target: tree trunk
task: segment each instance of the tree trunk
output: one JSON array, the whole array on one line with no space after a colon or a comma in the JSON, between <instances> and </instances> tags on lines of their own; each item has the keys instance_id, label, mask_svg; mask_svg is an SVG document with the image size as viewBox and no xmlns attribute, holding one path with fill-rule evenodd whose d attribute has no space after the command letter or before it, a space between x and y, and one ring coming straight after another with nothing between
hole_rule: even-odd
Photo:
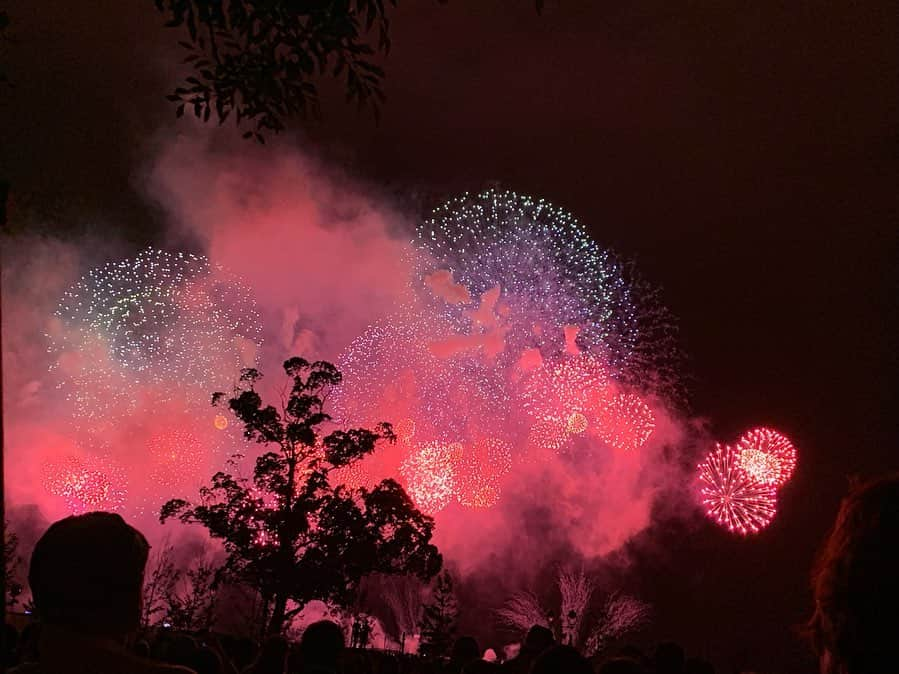
<instances>
[{"instance_id":1,"label":"tree trunk","mask_svg":"<svg viewBox=\"0 0 899 674\"><path fill-rule=\"evenodd\" d=\"M285 619L287 599L286 594L278 594L275 598L271 616L267 630L267 635L280 635Z\"/></svg>"}]
</instances>

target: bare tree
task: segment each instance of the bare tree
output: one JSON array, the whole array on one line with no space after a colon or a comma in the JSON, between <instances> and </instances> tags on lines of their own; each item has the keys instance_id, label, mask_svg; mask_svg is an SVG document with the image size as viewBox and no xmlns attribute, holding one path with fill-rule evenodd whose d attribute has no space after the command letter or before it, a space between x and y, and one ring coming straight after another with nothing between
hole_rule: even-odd
<instances>
[{"instance_id":1,"label":"bare tree","mask_svg":"<svg viewBox=\"0 0 899 674\"><path fill-rule=\"evenodd\" d=\"M417 633L423 616L423 596L424 585L418 578L407 576L383 576L381 586L383 600L387 605L397 630L396 636L398 641L405 635L411 636Z\"/></svg>"},{"instance_id":2,"label":"bare tree","mask_svg":"<svg viewBox=\"0 0 899 674\"><path fill-rule=\"evenodd\" d=\"M646 624L650 616L650 606L644 602L629 596L613 592L607 599L599 617L584 647L584 651L587 656L592 656L603 651L611 641L620 638Z\"/></svg>"},{"instance_id":3,"label":"bare tree","mask_svg":"<svg viewBox=\"0 0 899 674\"><path fill-rule=\"evenodd\" d=\"M561 595L561 626L563 643L573 645L580 643L580 635L583 622L595 589L595 585L582 569L576 572L569 570L559 570L558 585Z\"/></svg>"},{"instance_id":4,"label":"bare tree","mask_svg":"<svg viewBox=\"0 0 899 674\"><path fill-rule=\"evenodd\" d=\"M166 538L160 549L150 560L148 566L149 572L144 581L141 620L142 627L148 627L156 624L167 616L169 607L168 599L174 592L181 575L179 570L175 567L173 547Z\"/></svg>"},{"instance_id":5,"label":"bare tree","mask_svg":"<svg viewBox=\"0 0 899 674\"><path fill-rule=\"evenodd\" d=\"M170 592L166 598L168 622L174 627L189 630L211 629L214 615L218 588L222 577L222 569L207 556L202 556L192 567L187 569L181 576L181 582L170 588Z\"/></svg>"},{"instance_id":6,"label":"bare tree","mask_svg":"<svg viewBox=\"0 0 899 674\"><path fill-rule=\"evenodd\" d=\"M509 627L524 631L535 625L549 627L549 619L547 613L543 610L537 597L532 592L524 591L513 594L503 607L497 611L498 618Z\"/></svg>"},{"instance_id":7,"label":"bare tree","mask_svg":"<svg viewBox=\"0 0 899 674\"><path fill-rule=\"evenodd\" d=\"M583 570L575 571L560 568L557 580L561 601L561 637L565 643L580 649L586 656L592 656L603 651L614 640L646 624L650 615L649 605L633 597L614 592L609 594L598 610L590 610L597 588L596 584ZM524 631L535 625L552 627L550 617L553 613L544 607L534 593L525 591L514 594L496 614L502 623L517 630ZM585 629L588 619L592 619L592 627ZM585 630L588 636L584 639Z\"/></svg>"}]
</instances>

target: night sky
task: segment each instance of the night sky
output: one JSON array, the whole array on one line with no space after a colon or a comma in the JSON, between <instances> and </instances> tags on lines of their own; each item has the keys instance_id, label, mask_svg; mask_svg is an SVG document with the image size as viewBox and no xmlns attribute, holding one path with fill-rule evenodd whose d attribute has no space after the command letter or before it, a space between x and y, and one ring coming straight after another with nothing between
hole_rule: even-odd
<instances>
[{"instance_id":1,"label":"night sky","mask_svg":"<svg viewBox=\"0 0 899 674\"><path fill-rule=\"evenodd\" d=\"M709 525L651 532L652 552L636 553L634 569L656 601L653 637L678 639L693 652L712 656L723 672L751 661L761 671L806 671L810 661L794 629L809 614L808 569L852 475L871 476L899 468L896 452L896 238L899 173L899 13L891 3L550 2L541 17L526 0L453 0L448 4L403 1L394 13L393 49L386 63L388 100L379 125L329 96L321 123L296 122L290 141L378 187L400 194L445 195L497 181L513 189L542 196L578 215L599 242L635 258L645 275L663 288L666 301L680 319L684 347L689 356L693 407L719 438L730 438L755 423L772 423L792 437L801 450L798 474L781 493L780 513L768 531L749 539L736 539ZM15 88L0 90L0 177L11 180L15 204L49 212L48 229L64 236L108 230L138 246L159 240L163 217L143 197L136 178L161 137L178 129L164 96L172 86L178 35L162 29L150 2L13 1L6 4L13 23L4 59Z\"/></svg>"}]
</instances>

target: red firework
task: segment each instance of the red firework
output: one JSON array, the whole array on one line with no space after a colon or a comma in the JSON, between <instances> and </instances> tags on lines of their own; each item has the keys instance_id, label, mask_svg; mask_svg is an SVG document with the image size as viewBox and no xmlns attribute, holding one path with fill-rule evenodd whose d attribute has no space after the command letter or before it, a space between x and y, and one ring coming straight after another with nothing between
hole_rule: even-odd
<instances>
[{"instance_id":1,"label":"red firework","mask_svg":"<svg viewBox=\"0 0 899 674\"><path fill-rule=\"evenodd\" d=\"M732 532L744 535L755 533L768 526L776 514L776 492L771 486L758 482L739 467L739 452L732 447L718 445L698 467L701 501L709 517Z\"/></svg>"},{"instance_id":2,"label":"red firework","mask_svg":"<svg viewBox=\"0 0 899 674\"><path fill-rule=\"evenodd\" d=\"M398 439L402 441L409 441L415 434L416 426L414 420L409 418L402 419L394 425L394 431Z\"/></svg>"},{"instance_id":3,"label":"red firework","mask_svg":"<svg viewBox=\"0 0 899 674\"><path fill-rule=\"evenodd\" d=\"M637 450L645 444L655 428L655 419L652 410L638 395L630 393L620 393L606 400L601 400L593 410L594 417L593 430L608 446L624 451Z\"/></svg>"},{"instance_id":4,"label":"red firework","mask_svg":"<svg viewBox=\"0 0 899 674\"><path fill-rule=\"evenodd\" d=\"M498 439L490 438L465 448L456 470L456 492L459 502L466 507L477 508L490 508L498 502L500 495L500 486L502 479L511 469L511 444Z\"/></svg>"},{"instance_id":5,"label":"red firework","mask_svg":"<svg viewBox=\"0 0 899 674\"><path fill-rule=\"evenodd\" d=\"M458 442L450 444L435 442L429 442L413 448L399 468L406 482L406 489L418 508L428 514L433 514L443 509L451 500L455 491L455 473L454 466L461 454L461 446Z\"/></svg>"},{"instance_id":6,"label":"red firework","mask_svg":"<svg viewBox=\"0 0 899 674\"><path fill-rule=\"evenodd\" d=\"M107 457L91 456L77 457L72 454L49 462L44 466L43 479L45 489L53 495L63 497L70 511L75 514L95 510L115 511L123 507L127 493L125 473L118 464Z\"/></svg>"},{"instance_id":7,"label":"red firework","mask_svg":"<svg viewBox=\"0 0 899 674\"><path fill-rule=\"evenodd\" d=\"M557 420L539 420L531 428L528 435L528 447L529 451L538 453L547 451L552 452L558 452L566 443L568 439L568 432L565 424Z\"/></svg>"},{"instance_id":8,"label":"red firework","mask_svg":"<svg viewBox=\"0 0 899 674\"><path fill-rule=\"evenodd\" d=\"M585 353L575 356L571 356L556 364L545 364L526 378L523 400L525 410L536 420L567 420L573 413L586 411L592 396L607 385L609 376L607 367L598 359Z\"/></svg>"},{"instance_id":9,"label":"red firework","mask_svg":"<svg viewBox=\"0 0 899 674\"><path fill-rule=\"evenodd\" d=\"M748 431L741 436L737 443L740 467L757 481L778 488L787 482L792 476L795 470L797 459L797 450L790 440L782 434L770 428L758 427Z\"/></svg>"},{"instance_id":10,"label":"red firework","mask_svg":"<svg viewBox=\"0 0 899 674\"><path fill-rule=\"evenodd\" d=\"M153 482L168 486L180 486L198 477L198 472L204 464L205 453L203 444L191 431L175 430L154 435L148 442L148 452L152 462L150 470L150 477Z\"/></svg>"}]
</instances>

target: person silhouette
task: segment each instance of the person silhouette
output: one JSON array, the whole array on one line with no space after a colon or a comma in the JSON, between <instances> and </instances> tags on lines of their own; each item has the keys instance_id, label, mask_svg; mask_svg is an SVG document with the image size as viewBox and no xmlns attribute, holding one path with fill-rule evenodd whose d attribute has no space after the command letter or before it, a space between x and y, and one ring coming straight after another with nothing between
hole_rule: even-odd
<instances>
[{"instance_id":1,"label":"person silhouette","mask_svg":"<svg viewBox=\"0 0 899 674\"><path fill-rule=\"evenodd\" d=\"M899 633L899 502L899 474L893 474L852 489L842 503L833 528L817 560L812 575L815 609L808 628L819 657L821 674L882 674L899 671L899 654L896 647L896 638Z\"/></svg>"},{"instance_id":2,"label":"person silhouette","mask_svg":"<svg viewBox=\"0 0 899 674\"><path fill-rule=\"evenodd\" d=\"M323 620L310 624L303 632L299 646L299 656L302 674L335 674L338 670L339 660L345 646L343 634L339 625L331 621Z\"/></svg>"},{"instance_id":3,"label":"person silhouette","mask_svg":"<svg viewBox=\"0 0 899 674\"><path fill-rule=\"evenodd\" d=\"M28 577L37 616L41 623L36 662L25 663L11 671L20 674L92 673L97 674L132 672L139 674L169 674L194 672L186 668L159 664L139 657L127 649L126 645L139 628L143 579L149 548L145 537L115 513L93 512L62 519L52 524L36 544L31 558Z\"/></svg>"}]
</instances>

